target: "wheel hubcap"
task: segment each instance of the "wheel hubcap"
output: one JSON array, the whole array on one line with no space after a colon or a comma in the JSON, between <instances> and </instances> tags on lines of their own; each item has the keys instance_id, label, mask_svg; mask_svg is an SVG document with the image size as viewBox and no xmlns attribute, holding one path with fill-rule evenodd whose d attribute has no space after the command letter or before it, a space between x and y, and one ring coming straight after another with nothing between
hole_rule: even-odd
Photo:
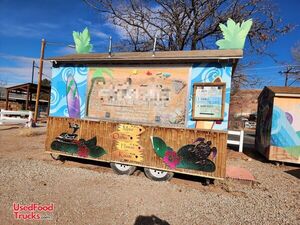
<instances>
[{"instance_id":1,"label":"wheel hubcap","mask_svg":"<svg viewBox=\"0 0 300 225\"><path fill-rule=\"evenodd\" d=\"M167 176L168 172L164 171L157 170L151 169L149 169L149 171L154 177L158 178L162 178L166 176Z\"/></svg>"},{"instance_id":2,"label":"wheel hubcap","mask_svg":"<svg viewBox=\"0 0 300 225\"><path fill-rule=\"evenodd\" d=\"M115 165L118 170L122 171L126 171L130 169L132 167L128 165L120 164L116 163Z\"/></svg>"}]
</instances>

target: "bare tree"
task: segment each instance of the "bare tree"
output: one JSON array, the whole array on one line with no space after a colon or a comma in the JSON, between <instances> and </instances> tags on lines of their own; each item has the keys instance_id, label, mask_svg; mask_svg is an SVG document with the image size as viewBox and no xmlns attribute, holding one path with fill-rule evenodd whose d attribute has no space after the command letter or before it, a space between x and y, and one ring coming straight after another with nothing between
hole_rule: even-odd
<instances>
[{"instance_id":1,"label":"bare tree","mask_svg":"<svg viewBox=\"0 0 300 225\"><path fill-rule=\"evenodd\" d=\"M276 8L272 2L267 0L148 0L150 1L143 0L83 0L89 5L100 13L111 23L121 29L124 34L122 41L125 48L136 51L150 51L156 34L158 38L157 45L158 50L177 50L192 49L190 50L215 48L215 41L220 38L221 34L219 27L219 23L225 23L229 17L238 22L247 19L252 18L254 23L248 37L252 51L260 54L264 53L268 43L275 41L278 35L286 33L291 30L292 26L288 24L284 25L276 12Z\"/></svg>"},{"instance_id":2,"label":"bare tree","mask_svg":"<svg viewBox=\"0 0 300 225\"><path fill-rule=\"evenodd\" d=\"M192 50L216 48L215 41L221 38L222 34L219 28L219 23L225 23L229 17L238 22L251 18L254 22L248 36L249 43L247 52L254 54L264 54L270 56L274 59L273 53L266 52L266 48L270 42L274 42L278 36L288 32L294 27L289 24L283 24L272 1L266 0L147 0L82 0L102 15L110 23L122 32L122 37L120 41L118 50L125 51L148 51L152 49L154 39L157 35L157 49L162 51L169 50ZM232 85L236 90L243 86L257 86L262 80L252 79L243 72L240 64L232 80Z\"/></svg>"}]
</instances>

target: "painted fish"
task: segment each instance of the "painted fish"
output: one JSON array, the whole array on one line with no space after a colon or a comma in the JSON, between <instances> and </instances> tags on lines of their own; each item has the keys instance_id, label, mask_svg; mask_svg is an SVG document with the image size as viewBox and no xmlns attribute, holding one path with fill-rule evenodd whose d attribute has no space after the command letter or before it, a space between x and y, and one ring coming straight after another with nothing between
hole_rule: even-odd
<instances>
[{"instance_id":1,"label":"painted fish","mask_svg":"<svg viewBox=\"0 0 300 225\"><path fill-rule=\"evenodd\" d=\"M67 106L70 119L71 118L80 118L80 102L79 95L76 82L73 76L69 76L67 79L66 87L67 93L66 97L67 99Z\"/></svg>"}]
</instances>

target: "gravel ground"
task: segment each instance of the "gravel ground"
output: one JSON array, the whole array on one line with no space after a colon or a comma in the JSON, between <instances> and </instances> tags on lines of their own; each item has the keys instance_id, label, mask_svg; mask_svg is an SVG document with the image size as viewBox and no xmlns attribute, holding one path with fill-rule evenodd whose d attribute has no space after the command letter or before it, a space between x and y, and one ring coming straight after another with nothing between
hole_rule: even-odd
<instances>
[{"instance_id":1,"label":"gravel ground","mask_svg":"<svg viewBox=\"0 0 300 225\"><path fill-rule=\"evenodd\" d=\"M299 179L285 171L300 171L299 167L287 166L278 167L266 162L254 159L248 161L248 156L230 152L227 164L243 167L251 171L258 181L253 185L247 185L231 180L217 181L215 185L203 186L196 178L177 175L169 182L156 182L148 180L139 170L132 176L122 176L116 175L106 166L99 167L95 164L89 164L72 161L61 162L51 160L49 156L43 153L44 132L46 128L38 128L33 131L21 129L0 129L0 197L1 205L0 212L1 224L20 224L25 222L15 219L12 210L13 202L24 204L36 203L43 204L54 203L54 212L44 214L51 217L48 221L29 221L25 223L48 224L101 224L158 225L227 224L300 224L300 184Z\"/></svg>"}]
</instances>

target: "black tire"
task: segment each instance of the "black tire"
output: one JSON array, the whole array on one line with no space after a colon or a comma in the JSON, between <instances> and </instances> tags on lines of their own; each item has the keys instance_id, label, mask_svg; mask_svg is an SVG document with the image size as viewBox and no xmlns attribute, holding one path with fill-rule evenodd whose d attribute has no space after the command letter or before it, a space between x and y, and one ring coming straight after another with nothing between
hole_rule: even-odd
<instances>
[{"instance_id":1,"label":"black tire","mask_svg":"<svg viewBox=\"0 0 300 225\"><path fill-rule=\"evenodd\" d=\"M208 185L213 184L213 180L209 178L205 178L204 186L205 185L206 186L210 186Z\"/></svg>"},{"instance_id":2,"label":"black tire","mask_svg":"<svg viewBox=\"0 0 300 225\"><path fill-rule=\"evenodd\" d=\"M174 173L165 171L157 170L156 169L144 168L144 172L146 176L150 179L154 181L167 181L171 179L173 177Z\"/></svg>"},{"instance_id":3,"label":"black tire","mask_svg":"<svg viewBox=\"0 0 300 225\"><path fill-rule=\"evenodd\" d=\"M124 164L114 163L110 163L110 166L116 174L123 175L131 175L135 172L136 168L136 166L132 166Z\"/></svg>"},{"instance_id":4,"label":"black tire","mask_svg":"<svg viewBox=\"0 0 300 225\"><path fill-rule=\"evenodd\" d=\"M64 161L64 157L61 155L55 153L51 154L53 153L50 153L51 158L55 160Z\"/></svg>"}]
</instances>

